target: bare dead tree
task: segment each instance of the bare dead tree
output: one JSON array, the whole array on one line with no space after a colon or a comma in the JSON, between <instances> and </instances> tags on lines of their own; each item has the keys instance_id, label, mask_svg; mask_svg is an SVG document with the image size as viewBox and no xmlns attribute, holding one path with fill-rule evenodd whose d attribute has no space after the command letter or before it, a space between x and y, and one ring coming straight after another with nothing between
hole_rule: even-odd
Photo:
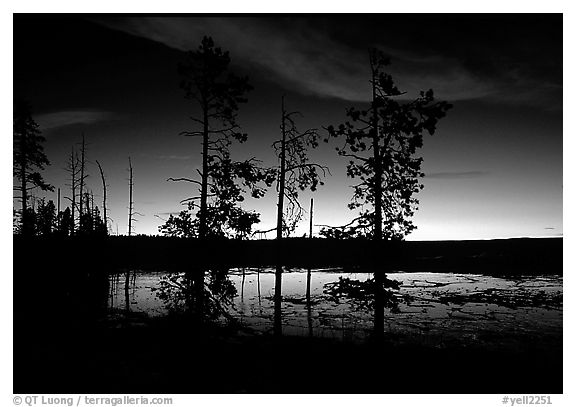
<instances>
[{"instance_id":1,"label":"bare dead tree","mask_svg":"<svg viewBox=\"0 0 576 407\"><path fill-rule=\"evenodd\" d=\"M143 214L138 212L134 210L133 191L134 184L133 179L133 168L131 163L131 159L129 156L129 205L128 210L129 208L128 219L128 236L132 236L133 227L133 223L138 221L134 216L144 216Z\"/></svg>"},{"instance_id":2,"label":"bare dead tree","mask_svg":"<svg viewBox=\"0 0 576 407\"><path fill-rule=\"evenodd\" d=\"M275 306L274 333L281 336L282 271L281 258L282 249L281 244L284 232L288 234L295 230L297 224L302 218L304 211L299 201L299 192L308 189L315 191L318 185L323 185L318 171L321 171L324 178L329 170L326 166L310 162L307 154L309 149L317 147L319 136L316 129L309 129L303 132L298 131L293 116L302 114L298 112L288 112L285 108L285 98L283 94L282 99L281 134L281 139L276 141L272 145L279 160L279 167L277 171L277 187L278 197L276 235L278 256L275 277L275 293L274 298Z\"/></svg>"},{"instance_id":3,"label":"bare dead tree","mask_svg":"<svg viewBox=\"0 0 576 407\"><path fill-rule=\"evenodd\" d=\"M79 187L79 191L81 199L79 201L79 228L82 229L83 216L83 200L82 198L84 193L85 185L85 180L88 176L85 172L86 154L86 150L85 137L83 132L82 137L80 155L81 153L80 162L80 170Z\"/></svg>"},{"instance_id":4,"label":"bare dead tree","mask_svg":"<svg viewBox=\"0 0 576 407\"><path fill-rule=\"evenodd\" d=\"M99 169L99 170L101 177L103 188L103 220L106 230L106 234L108 234L108 229L107 208L106 204L107 200L107 186L106 181L102 167L100 163L96 159L96 163Z\"/></svg>"},{"instance_id":5,"label":"bare dead tree","mask_svg":"<svg viewBox=\"0 0 576 407\"><path fill-rule=\"evenodd\" d=\"M70 187L71 193L71 197L64 197L69 200L71 204L71 215L72 219L71 232L70 230L71 235L75 235L75 215L77 204L76 200L79 181L78 177L80 173L78 155L73 146L71 153L68 159L67 165L65 169L69 175L70 184L65 184Z\"/></svg>"},{"instance_id":6,"label":"bare dead tree","mask_svg":"<svg viewBox=\"0 0 576 407\"><path fill-rule=\"evenodd\" d=\"M131 158L129 156L129 208L128 229L128 236L131 236L132 230L133 208L133 170L131 162Z\"/></svg>"},{"instance_id":7,"label":"bare dead tree","mask_svg":"<svg viewBox=\"0 0 576 407\"><path fill-rule=\"evenodd\" d=\"M282 97L281 139L273 143L273 147L279 160L279 167L277 175L277 186L278 198L276 236L279 241L282 237L284 232L288 234L293 231L305 212L298 200L299 192L308 189L314 192L319 185L323 185L319 170L324 178L329 171L328 166L310 162L308 156L308 150L318 146L319 135L316 129L310 129L300 132L297 128L293 117L302 113L296 111L288 112L285 108L285 96Z\"/></svg>"}]
</instances>

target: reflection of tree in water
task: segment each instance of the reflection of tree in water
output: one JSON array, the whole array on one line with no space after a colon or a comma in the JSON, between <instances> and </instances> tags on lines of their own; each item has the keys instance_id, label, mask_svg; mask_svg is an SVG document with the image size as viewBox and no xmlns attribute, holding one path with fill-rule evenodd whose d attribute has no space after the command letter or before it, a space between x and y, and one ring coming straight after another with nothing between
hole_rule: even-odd
<instances>
[{"instance_id":1,"label":"reflection of tree in water","mask_svg":"<svg viewBox=\"0 0 576 407\"><path fill-rule=\"evenodd\" d=\"M561 311L563 303L563 295L562 290L546 290L546 288L561 286L561 282L542 282L532 278L520 280L513 285L507 284L500 287L490 287L480 288L479 285L495 284L492 278L477 279L467 276L458 276L454 281L440 282L425 280L415 280L402 286L410 293L399 293L401 282L386 278L384 285L385 299L385 307L395 313L402 312L399 305L405 305L414 308L422 308L422 312L428 313L428 309L433 308L439 303L450 307L446 317L454 318L454 312L471 315L478 319L496 319L494 310L481 314L477 311L469 312L464 311L465 306L493 305L509 309L498 312L508 316L511 310L522 308L532 308ZM364 310L373 311L375 306L375 292L376 288L374 278L363 281L354 280L340 276L338 281L324 284L324 298L337 304L345 301L351 306L360 311ZM470 287L462 286L464 280Z\"/></svg>"},{"instance_id":2,"label":"reflection of tree in water","mask_svg":"<svg viewBox=\"0 0 576 407\"><path fill-rule=\"evenodd\" d=\"M230 320L234 318L229 313L230 308L234 308L233 299L238 293L233 283L229 278L229 269L224 267L210 268L207 272L207 278L205 281L203 289L204 297L203 311L202 320L212 321L216 321L223 317ZM163 301L170 312L177 314L194 314L195 310L195 303L197 291L192 276L194 272L190 273L184 273L172 272L161 278L158 288L153 289L156 293L157 297Z\"/></svg>"},{"instance_id":3,"label":"reflection of tree in water","mask_svg":"<svg viewBox=\"0 0 576 407\"><path fill-rule=\"evenodd\" d=\"M326 294L328 299L337 303L344 299L349 301L353 305L360 309L374 310L377 290L377 284L374 278L370 278L364 281L355 280L340 276L338 281L328 283L324 285L324 294ZM383 280L382 300L385 308L389 308L393 312L399 312L399 305L403 299L398 292L401 282L396 280L392 280L385 276Z\"/></svg>"}]
</instances>

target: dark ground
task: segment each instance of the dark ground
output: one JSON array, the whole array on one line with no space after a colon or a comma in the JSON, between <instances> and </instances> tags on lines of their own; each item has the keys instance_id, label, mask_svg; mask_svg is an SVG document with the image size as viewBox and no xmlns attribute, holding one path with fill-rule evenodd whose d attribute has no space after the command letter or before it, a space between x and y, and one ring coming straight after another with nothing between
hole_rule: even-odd
<instances>
[{"instance_id":1,"label":"dark ground","mask_svg":"<svg viewBox=\"0 0 576 407\"><path fill-rule=\"evenodd\" d=\"M139 328L58 332L30 332L33 336L16 342L14 393L338 393L562 393L562 350L520 353L459 349L434 349L410 346L386 346L385 340L361 345L303 338L245 338L214 336L194 339L190 332L174 329Z\"/></svg>"},{"instance_id":2,"label":"dark ground","mask_svg":"<svg viewBox=\"0 0 576 407\"><path fill-rule=\"evenodd\" d=\"M108 294L107 271L128 265L138 251L137 262L161 263L168 245L179 254L170 260L175 266L181 261L193 258L196 247L190 242L170 242L149 237L131 240L111 239L107 241L14 241L14 393L219 393L238 392L261 393L562 393L562 348L541 350L538 346L517 352L447 346L443 348L394 344L388 336L363 343L337 342L323 339L240 335L223 329L205 329L201 335L189 322L170 318L160 319L146 327L108 328L102 321ZM535 239L508 241L410 243L404 246L391 259L398 262L404 257L404 270L423 264L433 269L442 265L473 269L493 264L492 270L519 271L531 261L526 273L561 274L562 239ZM244 242L229 242L209 249L226 253L219 258L226 258L245 249ZM293 257L293 261L304 261L309 254L310 243L295 239L292 247L303 250L301 257ZM329 241L312 244L322 261L326 252L337 253ZM349 245L342 257L359 256L367 242L356 242ZM259 260L265 262L268 255L261 249L272 242L255 242L248 253L264 253Z\"/></svg>"}]
</instances>

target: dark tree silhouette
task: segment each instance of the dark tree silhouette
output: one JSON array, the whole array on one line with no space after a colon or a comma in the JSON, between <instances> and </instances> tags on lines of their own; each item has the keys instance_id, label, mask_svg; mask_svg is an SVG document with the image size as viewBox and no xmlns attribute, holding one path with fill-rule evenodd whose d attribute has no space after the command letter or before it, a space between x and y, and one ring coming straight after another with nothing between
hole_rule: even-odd
<instances>
[{"instance_id":1,"label":"dark tree silhouette","mask_svg":"<svg viewBox=\"0 0 576 407\"><path fill-rule=\"evenodd\" d=\"M88 176L86 172L86 148L85 137L82 133L82 139L80 151L80 157L79 166L80 176L78 180L79 194L80 197L79 202L79 228L84 230L82 223L84 219L84 204L83 200L86 183L85 181Z\"/></svg>"},{"instance_id":2,"label":"dark tree silhouette","mask_svg":"<svg viewBox=\"0 0 576 407\"><path fill-rule=\"evenodd\" d=\"M163 236L180 237L188 238L191 237L197 237L198 223L197 217L195 220L190 211L183 210L177 215L170 214L169 217L163 225L159 226L158 230Z\"/></svg>"},{"instance_id":3,"label":"dark tree silhouette","mask_svg":"<svg viewBox=\"0 0 576 407\"><path fill-rule=\"evenodd\" d=\"M180 202L187 204L190 211L197 210L195 219L183 212L177 217L171 216L165 225L160 227L160 231L166 234L173 234L196 237L200 239L228 236L244 237L250 234L252 225L259 221L259 215L242 209L239 204L244 200L244 186L249 189L253 197L258 198L264 195L264 190L257 185L266 178L266 171L259 167L259 162L254 159L238 162L232 161L230 157L230 148L234 140L242 143L247 140L247 134L241 132L237 122L237 114L240 104L247 101L244 95L252 89L246 77L239 77L229 72L230 58L229 53L216 46L210 37L204 37L198 49L188 52L186 60L178 66L178 72L182 76L181 87L185 92L185 97L193 101L199 109L199 115L190 118L199 126L199 130L185 131L180 134L189 137L199 137L202 141L202 170L198 171L200 180L185 177L168 179L177 182L189 182L199 186L200 195L187 198ZM204 270L197 270L193 273L188 273L187 278L192 278L198 317L202 315L204 292ZM182 286L190 287L189 281Z\"/></svg>"},{"instance_id":4,"label":"dark tree silhouette","mask_svg":"<svg viewBox=\"0 0 576 407\"><path fill-rule=\"evenodd\" d=\"M233 162L226 150L220 150L220 159L212 161L209 167L210 173L210 194L211 202L207 209L207 234L203 238L228 238L232 237L241 239L251 235L252 226L259 221L259 214L245 210L239 206L247 193L256 198L263 196L265 191L259 185L261 181L266 179L267 171L259 167L254 159L242 162ZM231 304L227 296L233 292L226 290L227 295L221 295L219 291L225 285L232 284L222 274L221 269L206 269L198 268L185 274L171 274L165 278L162 292L163 300L170 302L170 296L180 300L174 302L175 305L182 305L200 322L205 318L212 319L215 311L221 314L226 314L226 307ZM178 216L171 215L164 225L158 228L163 235L182 237L200 237L200 217L193 217L194 202L188 201L188 211L181 211ZM207 270L209 283L203 282Z\"/></svg>"},{"instance_id":5,"label":"dark tree silhouette","mask_svg":"<svg viewBox=\"0 0 576 407\"><path fill-rule=\"evenodd\" d=\"M57 221L56 208L53 201L49 200L48 202L43 198L38 201L36 213L36 232L38 235L47 236L51 235L56 229L57 225Z\"/></svg>"},{"instance_id":6,"label":"dark tree silhouette","mask_svg":"<svg viewBox=\"0 0 576 407\"><path fill-rule=\"evenodd\" d=\"M211 201L207 209L207 233L205 238L245 238L251 235L253 225L259 222L259 214L255 212L244 210L240 205L248 194L256 199L264 196L265 190L261 185L262 181L271 180L270 176L265 169L261 168L255 159L239 162L231 161L228 151L222 151L218 160L213 161L209 167L211 178L209 193ZM166 236L187 237L200 238L200 220L199 216L193 217L193 210L198 208L193 202L187 201L188 210L182 211L176 216L171 214L165 224L159 227L159 231Z\"/></svg>"},{"instance_id":7,"label":"dark tree silhouette","mask_svg":"<svg viewBox=\"0 0 576 407\"><path fill-rule=\"evenodd\" d=\"M69 206L63 211L58 214L59 219L59 223L58 234L62 236L71 236L73 233L74 225L74 221Z\"/></svg>"},{"instance_id":8,"label":"dark tree silhouette","mask_svg":"<svg viewBox=\"0 0 576 407\"><path fill-rule=\"evenodd\" d=\"M211 37L204 37L197 51L188 51L187 60L179 65L178 70L183 79L180 86L185 92L185 97L195 102L199 107L201 112L200 117L191 117L192 120L200 126L200 130L182 132L181 134L188 137L200 137L202 141L202 169L200 173L201 181L194 180L189 178L176 178L170 180L191 182L199 185L201 189L199 197L189 198L190 203L199 199L199 224L198 237L205 238L208 234L208 203L210 179L217 160L228 158L220 156L227 151L233 139L243 142L247 140L247 134L239 132L239 127L236 122L238 105L246 102L244 94L252 89L248 82L247 78L242 78L228 72L230 61L229 53L222 51L219 47L215 47L214 42Z\"/></svg>"},{"instance_id":9,"label":"dark tree silhouette","mask_svg":"<svg viewBox=\"0 0 576 407\"><path fill-rule=\"evenodd\" d=\"M21 225L20 232L24 235L28 235L33 234L28 217L29 213L27 205L29 197L28 191L35 188L53 191L53 186L45 182L39 171L43 170L50 163L44 152L42 144L46 141L42 135L37 124L33 119L30 106L27 102L19 101L14 102L13 123L13 174L19 182L14 189L19 192L22 206L21 213Z\"/></svg>"},{"instance_id":10,"label":"dark tree silhouette","mask_svg":"<svg viewBox=\"0 0 576 407\"><path fill-rule=\"evenodd\" d=\"M129 208L128 219L128 236L131 236L132 232L133 209L133 170L131 162L131 158L129 156L129 205L128 210Z\"/></svg>"},{"instance_id":11,"label":"dark tree silhouette","mask_svg":"<svg viewBox=\"0 0 576 407\"><path fill-rule=\"evenodd\" d=\"M60 207L61 201L61 191L59 187L57 190L57 210L56 212L57 216L56 223L57 221L56 228L57 232L60 232L61 222L61 217L60 215L61 211Z\"/></svg>"},{"instance_id":12,"label":"dark tree silhouette","mask_svg":"<svg viewBox=\"0 0 576 407\"><path fill-rule=\"evenodd\" d=\"M217 321L220 317L224 317L230 321L234 321L234 317L229 314L228 309L233 307L233 298L237 295L237 291L233 283L229 278L229 270L224 267L212 267L207 274L207 281L205 284L205 291L204 318L210 321ZM197 313L194 300L198 300L188 295L193 291L192 280L183 277L178 273L170 273L161 279L157 288L151 290L156 293L157 297L164 302L170 312L177 314Z\"/></svg>"},{"instance_id":13,"label":"dark tree silhouette","mask_svg":"<svg viewBox=\"0 0 576 407\"><path fill-rule=\"evenodd\" d=\"M307 271L306 297L307 301L307 306L310 307L310 302L311 298L310 294L311 284L311 268L309 267ZM309 223L309 234L308 238L312 239L313 235L313 204L314 202L312 197L310 201Z\"/></svg>"},{"instance_id":14,"label":"dark tree silhouette","mask_svg":"<svg viewBox=\"0 0 576 407\"><path fill-rule=\"evenodd\" d=\"M389 59L380 51L371 48L369 53L371 73L372 99L368 109L348 108L347 115L351 120L337 127L328 126L329 137L344 138L343 146L337 148L338 154L350 159L347 169L347 176L360 180L355 186L352 201L348 206L352 210L360 210L360 215L343 227L322 230L324 235L335 236L334 230L346 236L363 236L372 238L375 242L402 239L415 228L411 220L419 201L413 196L423 188L419 179L424 175L421 171L422 158L415 155L418 148L422 147L424 133L434 134L438 122L452 105L445 102L435 100L431 89L421 93L417 99L407 102L397 100L403 94L397 87L392 78L384 69L389 63ZM383 311L387 294L383 291L386 286L394 288L381 270L375 267L373 281L375 293L375 331L383 331ZM374 262L376 266L378 249L374 246Z\"/></svg>"},{"instance_id":15,"label":"dark tree silhouette","mask_svg":"<svg viewBox=\"0 0 576 407\"><path fill-rule=\"evenodd\" d=\"M79 183L80 167L78 156L73 147L70 155L68 158L67 164L65 169L69 175L70 183L65 185L70 186L71 197L64 197L70 201L71 207L71 227L69 232L71 237L75 234L76 224L76 220L75 214L77 205L78 187Z\"/></svg>"},{"instance_id":16,"label":"dark tree silhouette","mask_svg":"<svg viewBox=\"0 0 576 407\"><path fill-rule=\"evenodd\" d=\"M79 202L83 202L83 206L84 210L80 215L79 221L78 234L81 235L89 235L93 234L94 230L94 221L93 214L90 207L90 193L86 191Z\"/></svg>"},{"instance_id":17,"label":"dark tree silhouette","mask_svg":"<svg viewBox=\"0 0 576 407\"><path fill-rule=\"evenodd\" d=\"M288 112L285 108L284 96L282 96L281 138L272 144L279 161L279 167L275 169L277 182L278 201L276 235L277 239L281 239L284 234L288 235L295 230L296 225L302 218L304 211L298 199L300 191L308 189L315 191L318 185L323 185L319 172L325 177L328 170L326 166L309 162L308 149L317 148L319 137L316 129L309 129L302 132L298 131L293 116L302 115L298 112Z\"/></svg>"},{"instance_id":18,"label":"dark tree silhouette","mask_svg":"<svg viewBox=\"0 0 576 407\"><path fill-rule=\"evenodd\" d=\"M411 220L419 201L413 196L424 187L418 179L424 175L421 171L422 158L415 156L417 149L422 147L424 133L434 134L438 120L444 117L451 105L442 101L435 101L432 90L421 92L418 98L407 103L396 99L405 93L399 91L389 74L385 73L384 69L389 63L389 59L379 51L372 49L370 53L372 100L369 109L361 110L351 108L347 110L347 115L351 120L337 127L331 126L327 128L330 137L344 138L344 145L336 149L339 155L350 158L346 173L349 177L359 179L359 183L353 187L354 191L352 202L348 205L351 210L360 210L360 215L342 229L346 228L354 235L361 235L371 237L375 240L402 239L415 228Z\"/></svg>"},{"instance_id":19,"label":"dark tree silhouette","mask_svg":"<svg viewBox=\"0 0 576 407\"><path fill-rule=\"evenodd\" d=\"M77 233L84 236L105 236L107 233L105 225L100 214L100 210L94 203L94 197L92 192L86 191L82 197L84 210L81 216Z\"/></svg>"},{"instance_id":20,"label":"dark tree silhouette","mask_svg":"<svg viewBox=\"0 0 576 407\"><path fill-rule=\"evenodd\" d=\"M99 169L99 170L101 177L103 189L103 221L106 233L107 236L108 234L108 227L107 208L106 203L107 205L107 185L104 173L101 165L97 159L96 163Z\"/></svg>"},{"instance_id":21,"label":"dark tree silhouette","mask_svg":"<svg viewBox=\"0 0 576 407\"><path fill-rule=\"evenodd\" d=\"M27 214L29 222L29 236L51 236L55 235L64 236L71 236L73 224L70 207L61 212L57 212L54 202L45 198L35 199L34 204L27 207ZM77 228L77 234L87 236L105 235L105 230L103 221L98 207L94 206L90 193L86 192L83 197L85 209L82 216L82 226Z\"/></svg>"},{"instance_id":22,"label":"dark tree silhouette","mask_svg":"<svg viewBox=\"0 0 576 407\"><path fill-rule=\"evenodd\" d=\"M210 237L245 238L252 234L252 226L260 221L258 213L245 210L240 206L248 192L252 198L260 198L264 196L265 190L261 183L267 179L271 182L265 169L259 166L259 162L253 158L242 162L235 162L230 159L229 151L222 149L219 153L218 158L209 165L209 170L211 175L210 194L213 198L212 202L207 209L207 232Z\"/></svg>"},{"instance_id":23,"label":"dark tree silhouette","mask_svg":"<svg viewBox=\"0 0 576 407\"><path fill-rule=\"evenodd\" d=\"M299 115L299 112L288 112L285 108L285 99L282 95L281 138L272 144L279 161L279 167L274 170L277 181L278 202L277 213L276 238L278 242L278 256L275 279L275 330L276 334L281 334L282 270L282 266L280 258L282 249L281 240L284 234L288 234L294 231L298 222L302 219L303 209L298 199L300 191L308 189L315 191L318 185L322 185L318 171L319 169L326 176L327 167L319 164L309 162L308 149L317 147L319 137L316 129L309 129L303 132L299 132L294 121L294 116Z\"/></svg>"},{"instance_id":24,"label":"dark tree silhouette","mask_svg":"<svg viewBox=\"0 0 576 407\"><path fill-rule=\"evenodd\" d=\"M134 184L133 177L133 169L130 156L129 159L129 169L128 167L129 175L128 179L129 183L129 195L128 218L128 236L132 235L134 227L133 223L138 221L134 216L144 216L143 214L134 210L133 191Z\"/></svg>"}]
</instances>

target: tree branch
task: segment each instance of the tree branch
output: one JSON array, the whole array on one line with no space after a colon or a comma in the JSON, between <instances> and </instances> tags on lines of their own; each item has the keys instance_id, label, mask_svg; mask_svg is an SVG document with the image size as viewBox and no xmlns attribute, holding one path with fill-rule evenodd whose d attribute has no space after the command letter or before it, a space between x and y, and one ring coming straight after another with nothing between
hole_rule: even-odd
<instances>
[{"instance_id":1,"label":"tree branch","mask_svg":"<svg viewBox=\"0 0 576 407\"><path fill-rule=\"evenodd\" d=\"M177 178L176 178L171 177L166 180L168 181L178 182L182 181L194 183L201 186L202 184L202 183L196 180L191 179L183 177Z\"/></svg>"}]
</instances>

